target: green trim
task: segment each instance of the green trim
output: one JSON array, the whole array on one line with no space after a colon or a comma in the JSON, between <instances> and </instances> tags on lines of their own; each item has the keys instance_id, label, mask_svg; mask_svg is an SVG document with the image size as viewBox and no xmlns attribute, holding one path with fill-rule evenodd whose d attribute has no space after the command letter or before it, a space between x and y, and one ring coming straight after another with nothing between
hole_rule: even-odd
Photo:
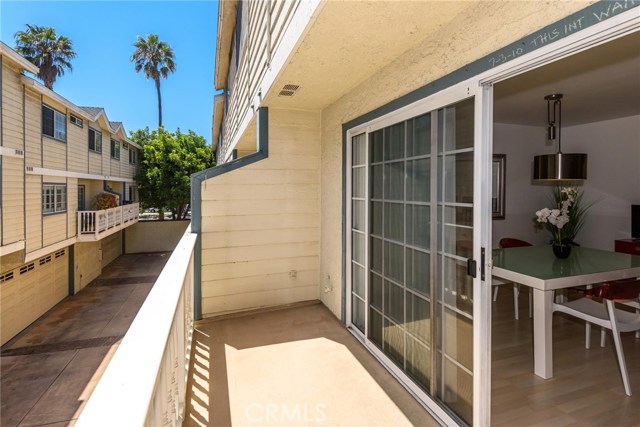
<instances>
[{"instance_id":1,"label":"green trim","mask_svg":"<svg viewBox=\"0 0 640 427\"><path fill-rule=\"evenodd\" d=\"M204 181L227 173L241 168L264 159L268 157L268 107L260 107L257 112L257 135L258 151L247 156L195 173L191 175L191 209L192 213L191 226L191 231L198 235L195 247L194 256L194 318L199 321L202 317L202 293L201 286L202 248L201 244L202 220L202 202L201 185Z\"/></svg>"},{"instance_id":2,"label":"green trim","mask_svg":"<svg viewBox=\"0 0 640 427\"><path fill-rule=\"evenodd\" d=\"M342 152L343 158L342 167L342 294L341 315L342 321L346 323L346 218L346 148L347 144L346 135L348 130L376 119L418 101L426 98L440 91L478 75L500 65L549 45L578 32L622 13L640 6L639 0L614 1L602 0L539 30L448 74L356 118L342 125Z\"/></svg>"}]
</instances>

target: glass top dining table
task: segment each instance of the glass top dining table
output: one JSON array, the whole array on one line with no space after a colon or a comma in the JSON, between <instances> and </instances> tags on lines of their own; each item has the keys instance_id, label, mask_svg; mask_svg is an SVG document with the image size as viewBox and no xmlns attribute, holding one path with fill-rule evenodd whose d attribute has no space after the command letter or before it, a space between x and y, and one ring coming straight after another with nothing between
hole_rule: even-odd
<instances>
[{"instance_id":1,"label":"glass top dining table","mask_svg":"<svg viewBox=\"0 0 640 427\"><path fill-rule=\"evenodd\" d=\"M503 281L511 281L533 288L534 322L534 373L545 379L553 377L552 360L552 322L554 290L640 276L640 256L583 247L573 247L570 256L566 259L556 258L550 245L537 245L525 247L494 249L492 255L492 276Z\"/></svg>"}]
</instances>

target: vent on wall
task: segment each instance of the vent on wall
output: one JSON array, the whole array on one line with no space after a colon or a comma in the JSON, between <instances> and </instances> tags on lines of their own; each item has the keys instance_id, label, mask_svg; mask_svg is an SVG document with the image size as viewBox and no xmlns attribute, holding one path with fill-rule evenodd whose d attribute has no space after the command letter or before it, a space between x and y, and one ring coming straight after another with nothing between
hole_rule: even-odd
<instances>
[{"instance_id":1,"label":"vent on wall","mask_svg":"<svg viewBox=\"0 0 640 427\"><path fill-rule=\"evenodd\" d=\"M289 97L293 96L297 90L299 90L300 86L291 84L288 84L283 87L278 96L282 96Z\"/></svg>"}]
</instances>

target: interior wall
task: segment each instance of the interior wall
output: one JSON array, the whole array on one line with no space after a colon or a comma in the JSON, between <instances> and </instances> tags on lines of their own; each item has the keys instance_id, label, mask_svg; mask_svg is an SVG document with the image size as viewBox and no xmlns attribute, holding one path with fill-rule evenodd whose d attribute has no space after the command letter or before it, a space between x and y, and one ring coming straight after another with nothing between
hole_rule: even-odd
<instances>
[{"instance_id":1,"label":"interior wall","mask_svg":"<svg viewBox=\"0 0 640 427\"><path fill-rule=\"evenodd\" d=\"M584 246L613 251L615 239L630 238L630 205L640 203L640 175L638 167L640 163L640 116L629 117L562 128L562 152L580 152L588 154L588 178L579 186L584 193L584 202L595 202L587 215L584 227L575 240ZM506 173L506 191L505 220L493 220L493 244L496 248L501 237L515 237L537 244L545 243L551 237L546 230L536 230L534 220L536 211L549 205L548 200L552 184L534 184L531 178L533 157L539 154L551 153L558 149L555 144L545 143L545 128L503 124L496 123L494 127L494 153L507 154Z\"/></svg>"}]
</instances>

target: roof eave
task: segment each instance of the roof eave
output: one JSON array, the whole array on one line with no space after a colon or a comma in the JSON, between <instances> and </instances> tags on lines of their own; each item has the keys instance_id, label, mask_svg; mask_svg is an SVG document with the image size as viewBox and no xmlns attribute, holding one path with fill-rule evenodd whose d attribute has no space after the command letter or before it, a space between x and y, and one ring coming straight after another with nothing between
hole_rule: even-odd
<instances>
[{"instance_id":1,"label":"roof eave","mask_svg":"<svg viewBox=\"0 0 640 427\"><path fill-rule=\"evenodd\" d=\"M3 42L0 41L0 54L9 58L13 62L17 64L20 68L36 75L39 73L39 68L27 60Z\"/></svg>"},{"instance_id":2,"label":"roof eave","mask_svg":"<svg viewBox=\"0 0 640 427\"><path fill-rule=\"evenodd\" d=\"M231 48L236 20L237 6L237 0L232 0L228 1L223 1L219 2L218 19L218 29L216 49L216 63L214 77L214 86L216 90L225 89L227 81L230 57L229 53Z\"/></svg>"},{"instance_id":3,"label":"roof eave","mask_svg":"<svg viewBox=\"0 0 640 427\"><path fill-rule=\"evenodd\" d=\"M216 151L220 134L221 133L222 123L224 116L225 101L225 97L224 93L214 96L214 102L212 126L212 149Z\"/></svg>"}]
</instances>

